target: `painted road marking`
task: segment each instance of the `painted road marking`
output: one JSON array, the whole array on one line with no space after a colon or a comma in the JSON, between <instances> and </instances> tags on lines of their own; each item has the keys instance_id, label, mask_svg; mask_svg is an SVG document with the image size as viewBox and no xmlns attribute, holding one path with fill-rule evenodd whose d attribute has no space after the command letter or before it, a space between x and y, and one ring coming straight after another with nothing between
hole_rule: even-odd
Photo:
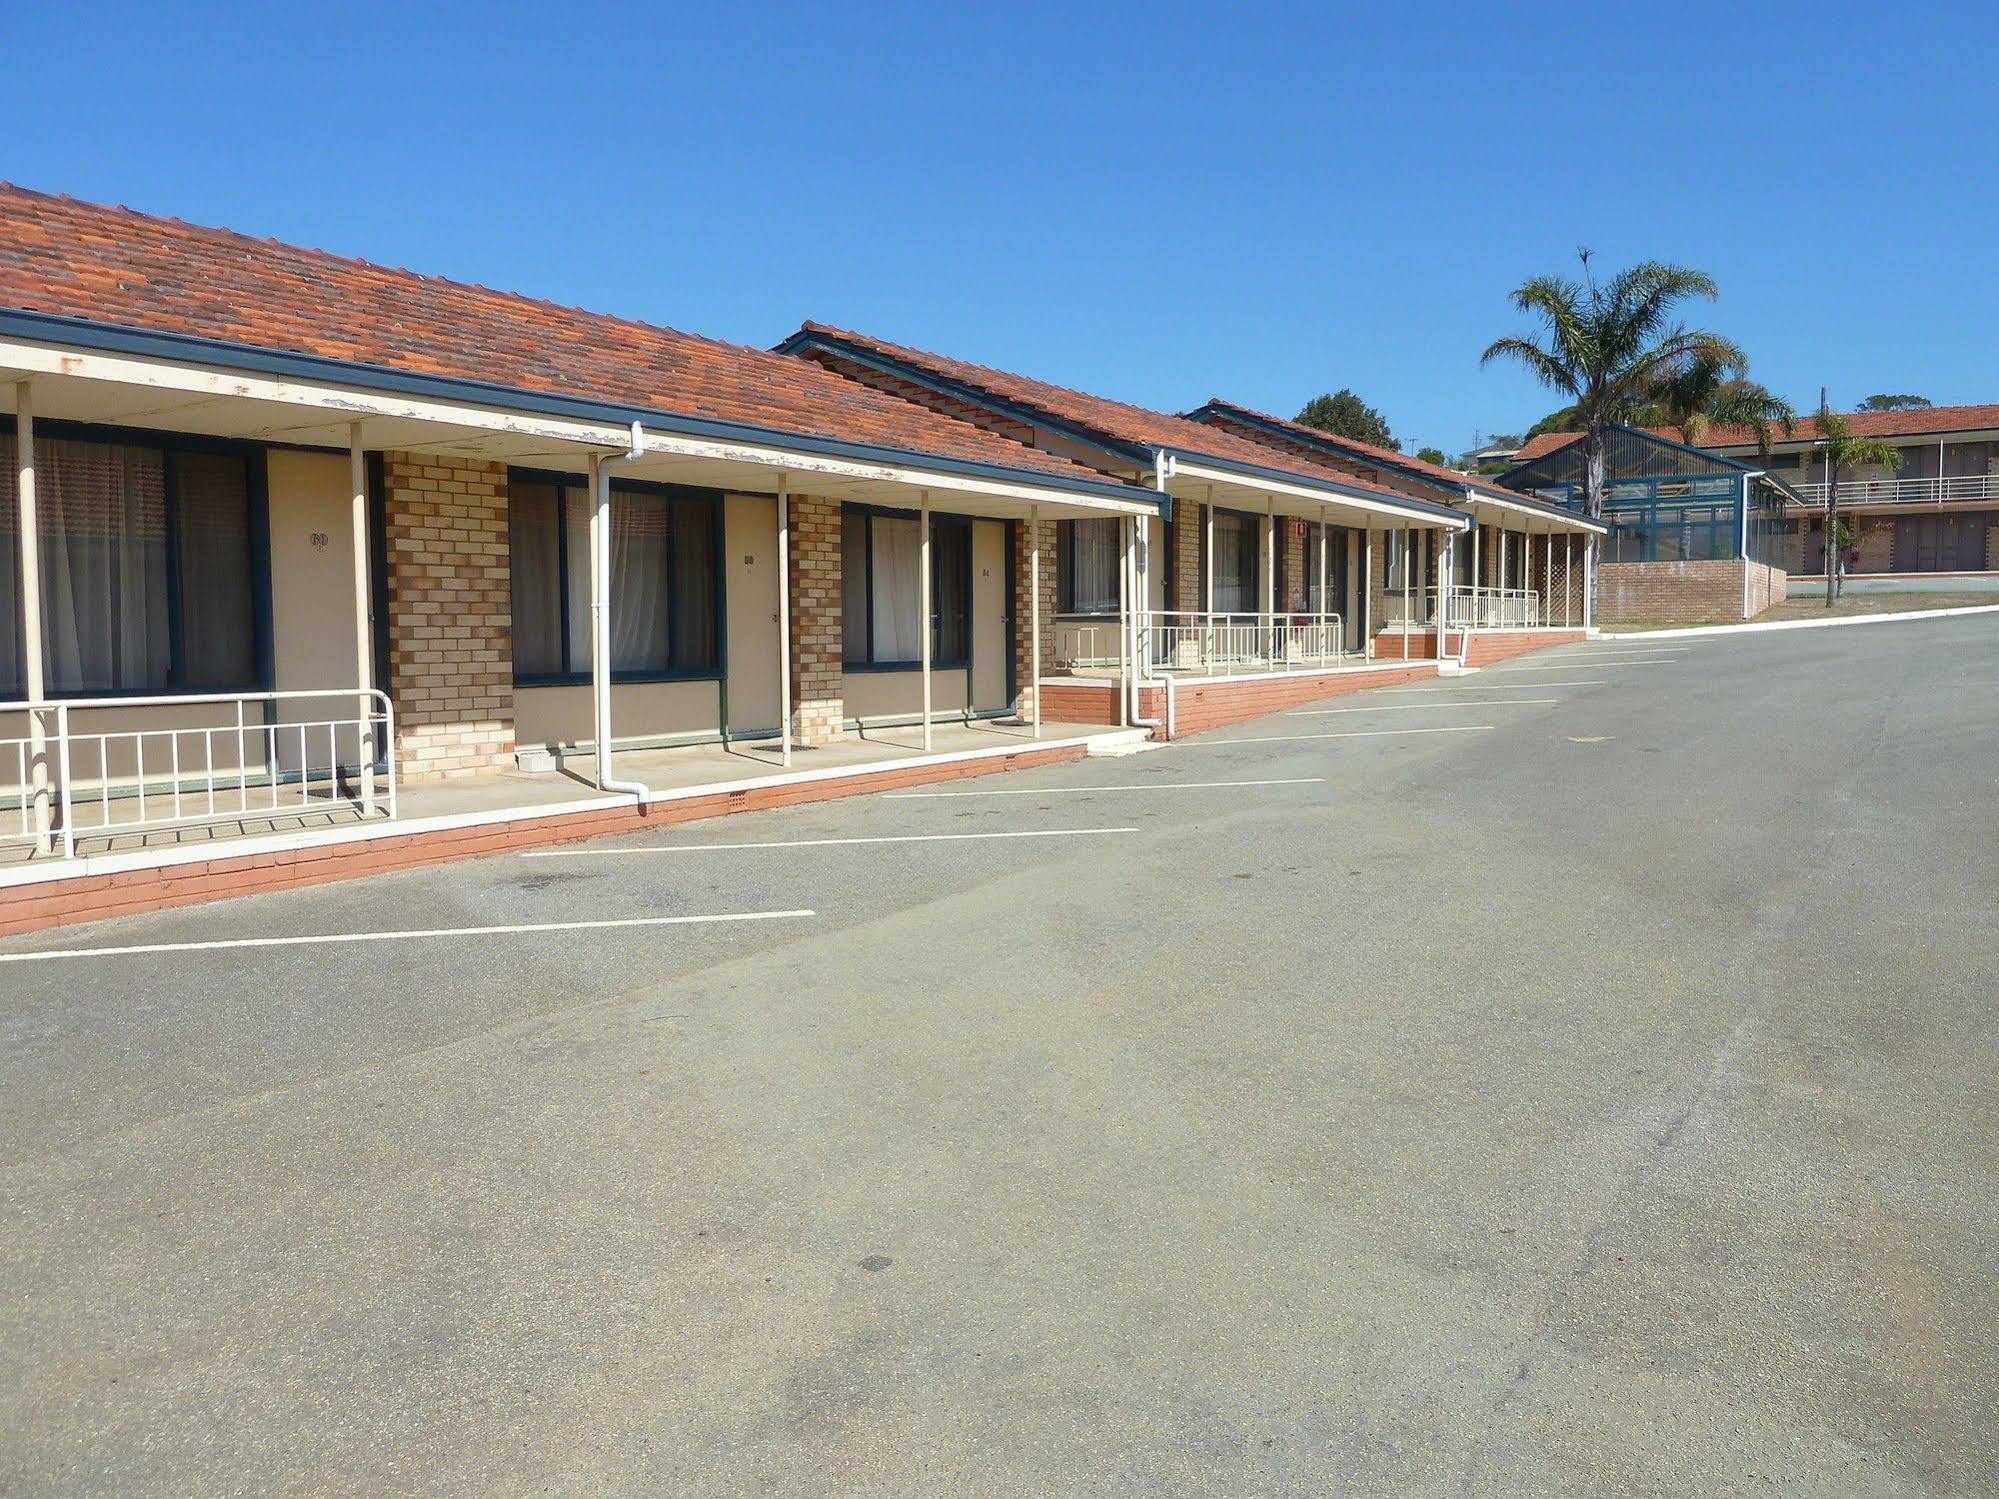
<instances>
[{"instance_id":1,"label":"painted road marking","mask_svg":"<svg viewBox=\"0 0 1999 1499\"><path fill-rule=\"evenodd\" d=\"M1390 730L1349 731L1315 734L1264 736L1219 740L1190 741L1180 746L1184 748L1207 747L1224 747L1229 745L1310 740L1342 739L1360 737L1394 737L1414 735L1486 731L1496 727L1491 725L1469 725L1465 726L1445 726Z\"/></svg>"},{"instance_id":2,"label":"painted road marking","mask_svg":"<svg viewBox=\"0 0 1999 1499\"><path fill-rule=\"evenodd\" d=\"M1500 684L1478 681L1470 681L1451 686L1405 686L1374 689L1385 693L1441 692L1454 695L1467 692L1514 691L1544 691L1556 687L1586 685L1604 685L1603 679L1564 682L1559 684Z\"/></svg>"},{"instance_id":3,"label":"painted road marking","mask_svg":"<svg viewBox=\"0 0 1999 1499\"><path fill-rule=\"evenodd\" d=\"M552 858L671 854L768 849L791 849L817 847L1093 836L1137 833L1138 827L1094 828L833 838L696 845L661 845L596 849L582 848L523 851L522 858Z\"/></svg>"},{"instance_id":4,"label":"painted road marking","mask_svg":"<svg viewBox=\"0 0 1999 1499\"><path fill-rule=\"evenodd\" d=\"M409 929L151 944L20 953L0 953L0 963L34 962L77 958L390 941L423 938L472 937L646 927L747 922L814 917L815 910L801 909L700 915L665 916L447 928Z\"/></svg>"},{"instance_id":5,"label":"painted road marking","mask_svg":"<svg viewBox=\"0 0 1999 1499\"><path fill-rule=\"evenodd\" d=\"M1642 661L1619 661L1579 663L1573 666L1552 665L1523 667L1506 666L1492 667L1484 670L1498 672L1523 672L1534 673L1580 671L1594 669L1626 669L1658 664L1671 664L1663 659Z\"/></svg>"},{"instance_id":6,"label":"painted road marking","mask_svg":"<svg viewBox=\"0 0 1999 1499\"><path fill-rule=\"evenodd\" d=\"M1169 782L1049 788L1034 790L1014 788L983 790L907 793L883 793L884 799L931 799L1000 796L1032 796L1172 790L1295 785L1324 783L1324 777L1291 778L1213 782Z\"/></svg>"},{"instance_id":7,"label":"painted road marking","mask_svg":"<svg viewBox=\"0 0 1999 1499\"><path fill-rule=\"evenodd\" d=\"M1325 710L1291 710L1284 716L1330 716L1339 714L1410 710L1415 709L1451 709L1469 706L1505 706L1550 705L1560 703L1560 699L1469 699L1460 701L1447 701L1419 704L1380 704L1368 707L1353 707Z\"/></svg>"}]
</instances>

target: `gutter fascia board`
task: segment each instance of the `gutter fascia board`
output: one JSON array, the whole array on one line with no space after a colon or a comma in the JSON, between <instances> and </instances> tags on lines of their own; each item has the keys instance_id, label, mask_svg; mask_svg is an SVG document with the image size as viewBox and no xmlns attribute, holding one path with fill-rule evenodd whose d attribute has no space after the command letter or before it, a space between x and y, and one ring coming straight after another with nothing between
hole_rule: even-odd
<instances>
[{"instance_id":1,"label":"gutter fascia board","mask_svg":"<svg viewBox=\"0 0 1999 1499\"><path fill-rule=\"evenodd\" d=\"M1316 489L1334 497L1390 507L1408 514L1453 521L1463 528L1466 517L1453 507L1415 499L1327 478L1221 458L1194 449L1164 448L1177 462L1301 488Z\"/></svg>"}]
</instances>

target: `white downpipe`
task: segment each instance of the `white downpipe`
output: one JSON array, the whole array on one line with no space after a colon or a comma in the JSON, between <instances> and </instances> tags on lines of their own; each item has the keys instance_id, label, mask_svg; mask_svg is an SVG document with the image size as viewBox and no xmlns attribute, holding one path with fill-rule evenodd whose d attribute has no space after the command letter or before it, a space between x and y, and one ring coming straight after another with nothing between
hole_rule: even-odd
<instances>
[{"instance_id":1,"label":"white downpipe","mask_svg":"<svg viewBox=\"0 0 1999 1499\"><path fill-rule=\"evenodd\" d=\"M1130 726L1150 729L1162 727L1161 720L1144 716L1142 712L1142 690L1151 677L1150 618L1150 566L1151 552L1150 517L1134 516L1130 523L1133 544L1130 555L1130 595L1138 604L1133 614L1133 670L1126 715ZM1171 700L1171 676L1166 679L1169 704Z\"/></svg>"},{"instance_id":2,"label":"white downpipe","mask_svg":"<svg viewBox=\"0 0 1999 1499\"><path fill-rule=\"evenodd\" d=\"M15 386L17 487L21 616L26 700L39 703L45 699L43 620L36 487L35 438L31 381L21 380ZM51 829L51 804L46 732L41 711L31 709L27 715L29 728L34 832L44 838ZM65 745L68 736L58 735Z\"/></svg>"},{"instance_id":3,"label":"white downpipe","mask_svg":"<svg viewBox=\"0 0 1999 1499\"><path fill-rule=\"evenodd\" d=\"M359 692L357 715L357 769L364 815L372 814L374 803L374 738L372 730L372 705L366 696L372 687L372 598L369 559L368 497L361 421L350 422L349 472L351 497L352 552L356 646L356 679Z\"/></svg>"},{"instance_id":4,"label":"white downpipe","mask_svg":"<svg viewBox=\"0 0 1999 1499\"><path fill-rule=\"evenodd\" d=\"M1041 648L1041 534L1038 516L1038 504L1030 507L1030 645L1031 649L1030 678L1033 708L1032 713L1033 737L1040 738L1042 733Z\"/></svg>"},{"instance_id":5,"label":"white downpipe","mask_svg":"<svg viewBox=\"0 0 1999 1499\"><path fill-rule=\"evenodd\" d=\"M781 762L788 769L793 763L793 711L792 707L789 574L791 546L788 476L780 474L776 498L778 541L777 571L781 734Z\"/></svg>"},{"instance_id":6,"label":"white downpipe","mask_svg":"<svg viewBox=\"0 0 1999 1499\"><path fill-rule=\"evenodd\" d=\"M932 705L932 608L930 497L928 491L922 491L920 503L920 605L919 612L921 647L922 741L924 752L930 752L933 746Z\"/></svg>"},{"instance_id":7,"label":"white downpipe","mask_svg":"<svg viewBox=\"0 0 1999 1499\"><path fill-rule=\"evenodd\" d=\"M1360 610L1362 621L1362 647L1364 659L1373 659L1375 654L1371 612L1375 549L1375 529L1369 526L1365 531L1365 541L1362 578L1360 592Z\"/></svg>"},{"instance_id":8,"label":"white downpipe","mask_svg":"<svg viewBox=\"0 0 1999 1499\"><path fill-rule=\"evenodd\" d=\"M611 606L610 593L612 544L610 470L614 465L633 461L644 453L643 427L636 421L631 426L629 450L622 454L591 454L589 478L593 498L591 532L592 681L596 747L596 784L600 790L643 798L649 790L643 783L617 780L613 773L612 723Z\"/></svg>"}]
</instances>

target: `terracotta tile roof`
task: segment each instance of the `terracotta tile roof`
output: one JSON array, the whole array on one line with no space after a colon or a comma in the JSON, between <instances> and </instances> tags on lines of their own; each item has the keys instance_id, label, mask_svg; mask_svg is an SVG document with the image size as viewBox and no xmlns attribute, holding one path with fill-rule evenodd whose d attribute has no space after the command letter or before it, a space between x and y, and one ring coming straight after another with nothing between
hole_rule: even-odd
<instances>
[{"instance_id":1,"label":"terracotta tile roof","mask_svg":"<svg viewBox=\"0 0 1999 1499\"><path fill-rule=\"evenodd\" d=\"M808 362L642 323L240 234L0 184L0 306L158 332L191 335L272 351L312 355L404 372L480 381L526 391L755 426L786 434L877 445L906 452L1102 482L1097 471L857 384Z\"/></svg>"},{"instance_id":2,"label":"terracotta tile roof","mask_svg":"<svg viewBox=\"0 0 1999 1499\"><path fill-rule=\"evenodd\" d=\"M1999 428L1999 405L1987 404L1934 407L1908 411L1841 413L1854 436L1881 438L1907 437ZM1755 431L1745 427L1711 428L1693 445L1706 450L1756 446ZM1526 442L1516 460L1524 463L1575 441L1578 433L1543 433ZM1800 417L1788 438L1779 428L1772 431L1773 445L1815 441L1821 436L1816 418ZM1643 430L1675 442L1685 441L1675 428L1657 427Z\"/></svg>"},{"instance_id":3,"label":"terracotta tile roof","mask_svg":"<svg viewBox=\"0 0 1999 1499\"><path fill-rule=\"evenodd\" d=\"M1426 503L1393 493L1375 490L1337 469L1251 441L1211 425L1090 394L1028 377L890 342L823 323L807 321L800 333L821 335L999 399L1017 407L1121 445L1142 448L1164 448L1187 455L1248 464L1288 474L1312 483L1330 483L1404 505Z\"/></svg>"},{"instance_id":4,"label":"terracotta tile roof","mask_svg":"<svg viewBox=\"0 0 1999 1499\"><path fill-rule=\"evenodd\" d=\"M1212 398L1203 408L1236 415L1281 429L1300 443L1317 444L1348 455L1355 461L1422 475L1456 490L1468 485L1508 498L1516 498L1488 480L1415 457L1312 427L1296 421L1275 416L1220 398Z\"/></svg>"}]
</instances>

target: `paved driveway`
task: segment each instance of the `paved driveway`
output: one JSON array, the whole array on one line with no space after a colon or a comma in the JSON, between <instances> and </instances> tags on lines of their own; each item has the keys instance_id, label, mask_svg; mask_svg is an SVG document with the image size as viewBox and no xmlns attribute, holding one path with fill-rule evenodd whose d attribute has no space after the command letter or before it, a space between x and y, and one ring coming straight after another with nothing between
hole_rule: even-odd
<instances>
[{"instance_id":1,"label":"paved driveway","mask_svg":"<svg viewBox=\"0 0 1999 1499\"><path fill-rule=\"evenodd\" d=\"M1613 1491L1968 1492L1999 1474L1994 999L1999 993L1999 625L1974 619L1563 649L1436 686L1376 690L1135 757L772 813L7 941L0 968L0 1487L12 1492L1268 1493Z\"/></svg>"}]
</instances>

